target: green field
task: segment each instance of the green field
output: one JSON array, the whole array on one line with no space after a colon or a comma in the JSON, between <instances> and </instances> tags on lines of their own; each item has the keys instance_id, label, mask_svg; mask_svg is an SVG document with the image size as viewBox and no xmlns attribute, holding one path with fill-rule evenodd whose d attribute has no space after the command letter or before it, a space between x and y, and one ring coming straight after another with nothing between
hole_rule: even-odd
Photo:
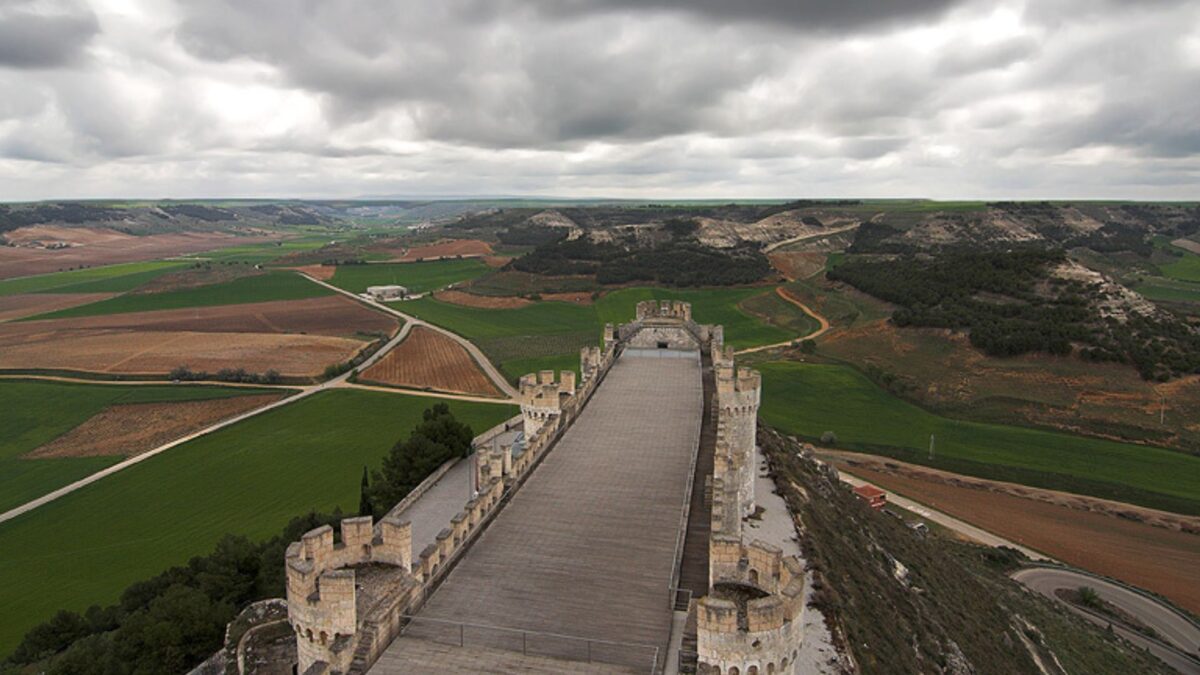
<instances>
[{"instance_id":1,"label":"green field","mask_svg":"<svg viewBox=\"0 0 1200 675\"><path fill-rule=\"evenodd\" d=\"M20 457L74 428L108 406L119 404L196 400L262 393L269 389L173 385L150 386L93 385L40 381L10 380L0 380L0 410L4 410L4 424L0 426L0 512L10 509L120 461L123 457L101 457L42 459L20 459Z\"/></svg>"},{"instance_id":2,"label":"green field","mask_svg":"<svg viewBox=\"0 0 1200 675\"><path fill-rule=\"evenodd\" d=\"M330 283L346 290L357 293L365 292L368 286L397 284L407 287L410 293L423 293L439 289L451 284L479 277L489 271L487 265L476 259L457 259L410 263L379 263L339 266Z\"/></svg>"},{"instance_id":3,"label":"green field","mask_svg":"<svg viewBox=\"0 0 1200 675\"><path fill-rule=\"evenodd\" d=\"M279 242L268 242L240 245L188 256L193 259L227 263L262 264L271 262L285 255L314 250L330 242L329 236L309 237Z\"/></svg>"},{"instance_id":4,"label":"green field","mask_svg":"<svg viewBox=\"0 0 1200 675\"><path fill-rule=\"evenodd\" d=\"M1133 290L1152 300L1183 302L1200 302L1200 284L1157 277L1151 277L1135 286Z\"/></svg>"},{"instance_id":5,"label":"green field","mask_svg":"<svg viewBox=\"0 0 1200 675\"><path fill-rule=\"evenodd\" d=\"M239 278L231 281L192 288L154 293L128 294L89 304L27 318L26 320L54 319L148 311L301 299L329 295L334 292L312 282L295 273L275 270L266 274Z\"/></svg>"},{"instance_id":6,"label":"green field","mask_svg":"<svg viewBox=\"0 0 1200 675\"><path fill-rule=\"evenodd\" d=\"M1200 256L1190 252L1186 252L1183 256L1174 262L1169 263L1159 266L1162 273L1169 278L1192 282L1200 282Z\"/></svg>"},{"instance_id":7,"label":"green field","mask_svg":"<svg viewBox=\"0 0 1200 675\"><path fill-rule=\"evenodd\" d=\"M831 430L837 435L837 447L871 452L967 474L1086 494L1190 514L1200 514L1200 457L1157 448L1018 427L962 421L935 415L892 396L849 367L775 362L760 365L764 378L762 420L786 432L814 439ZM934 459L929 459L930 434L936 436Z\"/></svg>"},{"instance_id":8,"label":"green field","mask_svg":"<svg viewBox=\"0 0 1200 675\"><path fill-rule=\"evenodd\" d=\"M809 316L789 303L771 300L768 295L776 298L773 287L697 289L629 288L608 293L591 306L562 302L541 302L515 309L481 309L446 303L429 298L394 304L398 309L449 329L475 342L510 379L531 371L531 366L561 368L578 366L578 353L581 346L598 343L605 323L625 323L633 320L637 302L652 299L677 299L692 302L694 319L702 324L724 324L727 343L738 349L786 341L811 331L816 326ZM746 309L761 314L761 319Z\"/></svg>"},{"instance_id":9,"label":"green field","mask_svg":"<svg viewBox=\"0 0 1200 675\"><path fill-rule=\"evenodd\" d=\"M0 296L22 293L80 293L123 292L131 290L167 272L184 267L186 263L166 261L128 263L9 279L0 281Z\"/></svg>"},{"instance_id":10,"label":"green field","mask_svg":"<svg viewBox=\"0 0 1200 675\"><path fill-rule=\"evenodd\" d=\"M357 510L362 466L378 467L386 451L418 422L422 411L438 399L352 390L337 390L320 393L180 446L0 525L0 602L5 620L0 623L0 655L11 651L28 628L50 617L59 608L82 610L92 604L113 602L127 585L209 551L221 536L230 532L263 539L275 534L293 517L314 509L328 513L337 507L351 515ZM517 413L513 406L448 401L452 411L478 433Z\"/></svg>"}]
</instances>

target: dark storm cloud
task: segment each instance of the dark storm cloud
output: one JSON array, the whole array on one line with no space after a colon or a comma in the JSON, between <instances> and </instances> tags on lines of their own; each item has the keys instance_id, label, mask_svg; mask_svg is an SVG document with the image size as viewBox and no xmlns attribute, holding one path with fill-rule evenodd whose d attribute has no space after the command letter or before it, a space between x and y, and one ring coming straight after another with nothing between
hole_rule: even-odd
<instances>
[{"instance_id":1,"label":"dark storm cloud","mask_svg":"<svg viewBox=\"0 0 1200 675\"><path fill-rule=\"evenodd\" d=\"M785 25L793 29L831 31L849 31L933 18L956 4L960 0L890 0L884 3L877 0L524 0L550 14L562 15L656 10L678 12L717 21L750 22Z\"/></svg>"},{"instance_id":2,"label":"dark storm cloud","mask_svg":"<svg viewBox=\"0 0 1200 675\"><path fill-rule=\"evenodd\" d=\"M80 9L50 13L41 13L34 10L32 2L0 2L0 67L23 69L51 68L77 63L88 44L100 30L95 16L90 10Z\"/></svg>"}]
</instances>

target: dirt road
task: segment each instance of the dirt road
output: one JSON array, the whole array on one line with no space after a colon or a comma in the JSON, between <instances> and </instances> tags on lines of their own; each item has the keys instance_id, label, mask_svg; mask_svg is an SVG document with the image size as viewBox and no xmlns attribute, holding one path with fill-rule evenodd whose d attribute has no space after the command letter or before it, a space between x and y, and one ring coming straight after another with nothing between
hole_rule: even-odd
<instances>
[{"instance_id":1,"label":"dirt road","mask_svg":"<svg viewBox=\"0 0 1200 675\"><path fill-rule=\"evenodd\" d=\"M782 299L796 306L819 322L819 328L815 332L787 341L740 350L735 353L738 355L752 353L789 346L796 339L815 339L828 331L831 326L827 319L787 292L784 286L776 287L776 293Z\"/></svg>"},{"instance_id":2,"label":"dirt road","mask_svg":"<svg viewBox=\"0 0 1200 675\"><path fill-rule=\"evenodd\" d=\"M406 320L406 329L410 326L424 326L448 336L463 346L471 355L497 387L507 396L514 399L518 397L518 393L507 380L488 359L477 346L465 338L447 329L427 322L417 317L399 311L389 306L363 298L351 292L310 276L304 275L309 280L353 299L368 306L391 314Z\"/></svg>"}]
</instances>

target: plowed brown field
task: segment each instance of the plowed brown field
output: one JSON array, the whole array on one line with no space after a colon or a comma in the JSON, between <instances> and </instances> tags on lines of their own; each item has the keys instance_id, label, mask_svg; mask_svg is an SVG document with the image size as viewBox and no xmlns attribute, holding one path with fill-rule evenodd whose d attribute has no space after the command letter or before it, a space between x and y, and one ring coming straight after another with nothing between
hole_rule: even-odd
<instances>
[{"instance_id":1,"label":"plowed brown field","mask_svg":"<svg viewBox=\"0 0 1200 675\"><path fill-rule=\"evenodd\" d=\"M318 280L327 281L333 277L337 270L337 265L329 265L313 264L289 268L300 272Z\"/></svg>"},{"instance_id":2,"label":"plowed brown field","mask_svg":"<svg viewBox=\"0 0 1200 675\"><path fill-rule=\"evenodd\" d=\"M483 296L456 290L446 290L434 293L433 297L440 301L469 307L491 309L514 309L533 304L531 300L515 296Z\"/></svg>"},{"instance_id":3,"label":"plowed brown field","mask_svg":"<svg viewBox=\"0 0 1200 675\"><path fill-rule=\"evenodd\" d=\"M5 233L9 241L69 241L76 245L61 249L50 249L25 246L0 246L0 279L53 272L80 266L97 266L128 262L151 260L239 245L278 240L278 237L238 236L226 233L202 232L134 236L103 228L68 228L49 226L36 226Z\"/></svg>"},{"instance_id":4,"label":"plowed brown field","mask_svg":"<svg viewBox=\"0 0 1200 675\"><path fill-rule=\"evenodd\" d=\"M478 257L491 255L493 251L491 245L486 242L479 240L464 239L466 240L450 240L428 245L410 247L398 260L409 261L434 258L464 256Z\"/></svg>"},{"instance_id":5,"label":"plowed brown field","mask_svg":"<svg viewBox=\"0 0 1200 675\"><path fill-rule=\"evenodd\" d=\"M417 325L400 344L362 374L362 379L386 384L417 388L428 388L442 391L490 396L500 396L499 392L462 346L440 333Z\"/></svg>"},{"instance_id":6,"label":"plowed brown field","mask_svg":"<svg viewBox=\"0 0 1200 675\"><path fill-rule=\"evenodd\" d=\"M283 394L264 394L240 396L207 400L116 405L107 408L61 436L25 455L30 459L99 456L134 456L241 413L279 400Z\"/></svg>"},{"instance_id":7,"label":"plowed brown field","mask_svg":"<svg viewBox=\"0 0 1200 675\"><path fill-rule=\"evenodd\" d=\"M13 320L29 316L65 309L106 299L116 295L111 293L83 293L69 294L32 293L0 296L0 322Z\"/></svg>"},{"instance_id":8,"label":"plowed brown field","mask_svg":"<svg viewBox=\"0 0 1200 675\"><path fill-rule=\"evenodd\" d=\"M0 323L0 368L70 370L135 374L163 374L180 365L211 372L225 368L242 368L257 373L273 368L286 375L310 377L321 373L326 366L349 359L367 343L351 337L358 333L393 333L397 321L337 295L309 299L133 313L66 319Z\"/></svg>"},{"instance_id":9,"label":"plowed brown field","mask_svg":"<svg viewBox=\"0 0 1200 675\"><path fill-rule=\"evenodd\" d=\"M1107 515L1083 511L1006 494L959 486L910 476L855 467L855 475L1009 539L1081 568L1118 579L1161 594L1194 612L1200 611L1200 584L1196 583L1196 570L1200 568L1200 535L1166 529Z\"/></svg>"}]
</instances>

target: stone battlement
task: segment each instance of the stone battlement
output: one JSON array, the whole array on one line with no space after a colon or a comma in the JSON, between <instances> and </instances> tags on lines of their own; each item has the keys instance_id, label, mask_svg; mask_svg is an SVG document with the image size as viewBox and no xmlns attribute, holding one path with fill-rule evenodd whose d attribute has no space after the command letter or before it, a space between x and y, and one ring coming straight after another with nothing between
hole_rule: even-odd
<instances>
[{"instance_id":1,"label":"stone battlement","mask_svg":"<svg viewBox=\"0 0 1200 675\"><path fill-rule=\"evenodd\" d=\"M710 345L715 383L716 442L714 454L709 549L709 594L696 602L698 664L700 673L791 673L803 635L802 625L805 576L802 561L762 541L745 542L743 520L755 512L757 414L761 403L762 380L758 371L736 365L733 349L725 345L723 329L710 329Z\"/></svg>"},{"instance_id":2,"label":"stone battlement","mask_svg":"<svg viewBox=\"0 0 1200 675\"><path fill-rule=\"evenodd\" d=\"M691 303L681 301L668 301L647 300L637 303L636 308L635 319L639 321L657 319L674 319L686 322L692 321Z\"/></svg>"}]
</instances>

